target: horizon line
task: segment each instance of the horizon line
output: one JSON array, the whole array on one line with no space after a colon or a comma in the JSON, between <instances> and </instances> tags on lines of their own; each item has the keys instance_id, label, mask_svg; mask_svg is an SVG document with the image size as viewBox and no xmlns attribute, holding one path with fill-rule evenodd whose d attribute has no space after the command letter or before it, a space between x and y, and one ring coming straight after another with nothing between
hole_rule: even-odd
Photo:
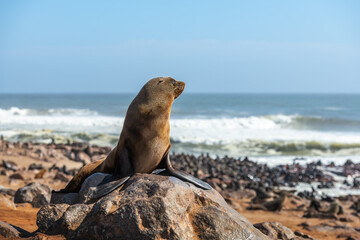
<instances>
[{"instance_id":1,"label":"horizon line","mask_svg":"<svg viewBox=\"0 0 360 240\"><path fill-rule=\"evenodd\" d=\"M219 94L217 95L224 94L276 94L301 94L303 95L308 94L320 94L318 95L324 94L341 95L339 94L345 95L349 94L350 95L356 95L360 94L360 92L184 92L186 93L182 93L182 95L193 94ZM66 94L70 95L80 94L78 95L93 94L136 94L139 92L30 92L10 92L4 93L6 92L0 92L0 95L20 95L18 94L27 95L36 95L34 94L43 95L66 95Z\"/></svg>"}]
</instances>

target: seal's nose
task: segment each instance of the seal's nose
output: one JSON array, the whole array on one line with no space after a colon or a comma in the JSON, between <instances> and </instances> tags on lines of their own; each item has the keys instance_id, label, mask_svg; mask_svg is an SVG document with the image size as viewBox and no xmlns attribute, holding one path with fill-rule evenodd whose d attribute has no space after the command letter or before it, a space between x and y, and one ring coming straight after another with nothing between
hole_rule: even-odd
<instances>
[{"instance_id":1,"label":"seal's nose","mask_svg":"<svg viewBox=\"0 0 360 240\"><path fill-rule=\"evenodd\" d=\"M182 93L185 87L185 83L181 81L175 81L175 99Z\"/></svg>"},{"instance_id":2,"label":"seal's nose","mask_svg":"<svg viewBox=\"0 0 360 240\"><path fill-rule=\"evenodd\" d=\"M186 88L185 87L185 83L181 81L177 81L176 85L178 85L176 86L182 89Z\"/></svg>"}]
</instances>

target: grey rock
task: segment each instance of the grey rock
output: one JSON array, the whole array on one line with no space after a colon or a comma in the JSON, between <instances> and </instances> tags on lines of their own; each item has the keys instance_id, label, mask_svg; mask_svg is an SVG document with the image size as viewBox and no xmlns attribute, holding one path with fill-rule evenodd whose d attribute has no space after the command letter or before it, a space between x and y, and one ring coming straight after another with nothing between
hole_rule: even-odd
<instances>
[{"instance_id":1,"label":"grey rock","mask_svg":"<svg viewBox=\"0 0 360 240\"><path fill-rule=\"evenodd\" d=\"M51 191L49 187L43 184L37 183L36 181L18 189L15 194L14 202L17 203L29 203L34 207L39 207L50 204Z\"/></svg>"},{"instance_id":2,"label":"grey rock","mask_svg":"<svg viewBox=\"0 0 360 240\"><path fill-rule=\"evenodd\" d=\"M14 196L16 191L10 188L7 188L0 186L0 194L5 194L10 196Z\"/></svg>"},{"instance_id":3,"label":"grey rock","mask_svg":"<svg viewBox=\"0 0 360 240\"><path fill-rule=\"evenodd\" d=\"M72 204L76 203L77 197L78 197L78 193L66 193L52 192L51 197L50 203L53 204L59 204L63 203L68 204Z\"/></svg>"},{"instance_id":4,"label":"grey rock","mask_svg":"<svg viewBox=\"0 0 360 240\"><path fill-rule=\"evenodd\" d=\"M75 204L70 206L69 206L64 213L61 219L61 230L63 230L58 232L60 233L64 233L64 232L76 230L80 224L81 224L88 213L92 208L92 206L85 204Z\"/></svg>"},{"instance_id":5,"label":"grey rock","mask_svg":"<svg viewBox=\"0 0 360 240\"><path fill-rule=\"evenodd\" d=\"M123 188L115 191L93 203L89 204L79 203L70 206L61 210L55 209L57 205L44 207L39 211L37 223L40 231L46 234L62 234L69 239L195 239L270 239L252 225L249 221L229 206L216 190L202 190L189 183L184 182L174 177L162 176L151 174L137 174L130 178ZM105 176L97 175L85 182L81 194L85 193L100 181ZM57 232L53 231L56 224ZM54 212L58 213L53 215L49 213ZM50 227L46 222L51 222ZM85 199L81 195L79 199ZM50 216L48 221L46 216Z\"/></svg>"},{"instance_id":6,"label":"grey rock","mask_svg":"<svg viewBox=\"0 0 360 240\"><path fill-rule=\"evenodd\" d=\"M45 231L49 234L56 234L59 230L59 226L61 221L60 219L69 206L70 205L64 204L59 204L55 205L48 205L44 207L41 208L37 214L37 218L36 223L39 229L39 231L43 232Z\"/></svg>"}]
</instances>

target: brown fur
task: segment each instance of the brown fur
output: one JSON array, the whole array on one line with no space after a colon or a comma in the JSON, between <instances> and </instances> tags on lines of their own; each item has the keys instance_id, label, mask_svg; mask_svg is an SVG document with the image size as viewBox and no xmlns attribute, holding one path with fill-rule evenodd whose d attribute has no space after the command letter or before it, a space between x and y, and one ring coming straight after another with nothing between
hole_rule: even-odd
<instances>
[{"instance_id":1,"label":"brown fur","mask_svg":"<svg viewBox=\"0 0 360 240\"><path fill-rule=\"evenodd\" d=\"M176 81L169 77L161 77L149 80L143 87L128 108L122 131L117 145L106 158L89 164L80 169L79 173L76 174L63 191L66 192L76 192L80 190L81 185L86 178L92 174L97 172L106 173L114 173L125 176L131 171L138 173L150 173L157 167L164 156L170 149L169 131L170 132L169 120L172 103L182 92L185 86L184 82Z\"/></svg>"}]
</instances>

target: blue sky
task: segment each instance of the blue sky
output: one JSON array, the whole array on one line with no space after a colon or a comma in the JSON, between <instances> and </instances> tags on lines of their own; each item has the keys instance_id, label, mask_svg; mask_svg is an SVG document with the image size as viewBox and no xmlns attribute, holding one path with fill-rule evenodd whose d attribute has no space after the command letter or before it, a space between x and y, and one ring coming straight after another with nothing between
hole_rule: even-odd
<instances>
[{"instance_id":1,"label":"blue sky","mask_svg":"<svg viewBox=\"0 0 360 240\"><path fill-rule=\"evenodd\" d=\"M148 79L158 76L171 76L187 83L186 92L293 93L360 93L360 1L266 1L62 1L12 1L0 0L0 93L40 93L137 92Z\"/></svg>"}]
</instances>

